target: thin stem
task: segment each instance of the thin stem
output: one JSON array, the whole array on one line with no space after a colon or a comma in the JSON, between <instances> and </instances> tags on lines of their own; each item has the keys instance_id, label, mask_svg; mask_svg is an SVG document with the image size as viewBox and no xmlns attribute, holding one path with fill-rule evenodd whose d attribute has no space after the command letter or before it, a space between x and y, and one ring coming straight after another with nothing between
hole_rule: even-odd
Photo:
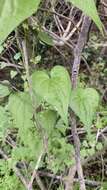
<instances>
[{"instance_id":1,"label":"thin stem","mask_svg":"<svg viewBox=\"0 0 107 190\"><path fill-rule=\"evenodd\" d=\"M80 34L79 33L79 37L77 43L77 44L74 50L74 61L72 71L72 87L74 91L77 87L77 84L79 71L81 59L82 52L84 48L85 44L87 40L88 34L90 28L91 22L90 18L86 16L84 16L83 22ZM71 111L70 113L71 119L71 129L73 137L75 150L76 169L77 170L80 186L80 190L86 190L84 177L83 172L81 161L80 150L80 142L79 137L77 131L76 122L76 118L75 114ZM67 190L69 190L68 188Z\"/></svg>"}]
</instances>

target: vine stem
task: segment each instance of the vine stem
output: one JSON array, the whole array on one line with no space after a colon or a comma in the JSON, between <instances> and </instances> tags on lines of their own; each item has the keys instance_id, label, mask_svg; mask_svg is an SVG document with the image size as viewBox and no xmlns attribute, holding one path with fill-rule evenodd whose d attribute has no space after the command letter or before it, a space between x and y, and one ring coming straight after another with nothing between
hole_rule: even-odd
<instances>
[{"instance_id":1,"label":"vine stem","mask_svg":"<svg viewBox=\"0 0 107 190\"><path fill-rule=\"evenodd\" d=\"M22 40L22 44L20 45L22 45L23 55L23 60L25 68L26 74L27 79L29 87L29 93L31 98L32 104L33 109L35 114L35 119L36 127L38 127L39 131L41 134L42 136L43 132L42 129L38 120L36 116L36 113L35 108L36 104L33 94L32 81L30 76L29 65L29 60L28 56L27 45L26 40ZM31 177L31 179L28 185L28 190L33 190L32 185L35 178L38 185L41 190L46 190L44 185L42 181L36 171L36 168L35 168ZM36 166L37 167L40 161L43 154L42 152L42 155L40 155L38 162ZM45 137L46 136L43 136L44 145L45 143L46 145L45 140L46 142Z\"/></svg>"},{"instance_id":2,"label":"vine stem","mask_svg":"<svg viewBox=\"0 0 107 190\"><path fill-rule=\"evenodd\" d=\"M89 17L85 16L84 15L83 22L80 34L79 35L78 41L76 46L74 50L74 61L72 71L72 87L74 90L77 86L78 77L80 65L81 58L82 56L82 52L84 48L85 44L87 41L90 27L91 23L91 19Z\"/></svg>"},{"instance_id":3,"label":"vine stem","mask_svg":"<svg viewBox=\"0 0 107 190\"><path fill-rule=\"evenodd\" d=\"M83 18L83 22L80 34L79 33L79 37L77 43L77 44L74 50L74 61L72 71L72 88L74 91L77 87L77 84L79 71L81 59L82 53L83 50L88 37L88 35L91 23L91 19L89 17L85 16ZM83 172L81 161L80 150L80 142L79 137L77 131L76 122L76 118L75 114L71 111L70 113L71 123L71 129L73 137L75 150L76 169L77 170L80 186L80 190L86 190L85 182Z\"/></svg>"}]
</instances>

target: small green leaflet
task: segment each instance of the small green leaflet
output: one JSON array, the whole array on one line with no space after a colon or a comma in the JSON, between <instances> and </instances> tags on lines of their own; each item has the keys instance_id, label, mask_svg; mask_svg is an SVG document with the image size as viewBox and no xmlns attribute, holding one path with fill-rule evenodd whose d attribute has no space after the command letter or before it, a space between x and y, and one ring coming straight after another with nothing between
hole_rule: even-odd
<instances>
[{"instance_id":1,"label":"small green leaflet","mask_svg":"<svg viewBox=\"0 0 107 190\"><path fill-rule=\"evenodd\" d=\"M35 12L36 12L40 2L40 0L0 0L0 45L12 31L23 21L30 16Z\"/></svg>"},{"instance_id":2,"label":"small green leaflet","mask_svg":"<svg viewBox=\"0 0 107 190\"><path fill-rule=\"evenodd\" d=\"M53 40L52 39L47 33L43 31L39 31L38 36L42 42L43 42L51 46L55 45L54 44Z\"/></svg>"},{"instance_id":3,"label":"small green leaflet","mask_svg":"<svg viewBox=\"0 0 107 190\"><path fill-rule=\"evenodd\" d=\"M102 33L103 33L103 25L98 15L98 14L94 0L67 0L67 1L72 3L72 4L80 9L88 16L93 20Z\"/></svg>"},{"instance_id":4,"label":"small green leaflet","mask_svg":"<svg viewBox=\"0 0 107 190\"><path fill-rule=\"evenodd\" d=\"M69 75L67 71L64 67L60 66L55 66L48 75L45 71L35 71L32 76L32 85L35 92L35 93L48 103L53 106L53 107L59 114L62 118L65 123L67 124L68 122L67 118L68 116L68 107L70 98L71 88L71 83Z\"/></svg>"},{"instance_id":5,"label":"small green leaflet","mask_svg":"<svg viewBox=\"0 0 107 190\"><path fill-rule=\"evenodd\" d=\"M86 127L90 127L92 125L92 121L93 121L96 110L98 106L99 100L99 96L96 90L92 88L87 88L85 89L79 88L71 92L70 107L80 119Z\"/></svg>"},{"instance_id":6,"label":"small green leaflet","mask_svg":"<svg viewBox=\"0 0 107 190\"><path fill-rule=\"evenodd\" d=\"M21 53L19 52L14 55L14 60L19 60L21 57Z\"/></svg>"},{"instance_id":7,"label":"small green leaflet","mask_svg":"<svg viewBox=\"0 0 107 190\"><path fill-rule=\"evenodd\" d=\"M0 98L3 98L9 95L10 94L10 90L9 89L6 85L0 84Z\"/></svg>"}]
</instances>

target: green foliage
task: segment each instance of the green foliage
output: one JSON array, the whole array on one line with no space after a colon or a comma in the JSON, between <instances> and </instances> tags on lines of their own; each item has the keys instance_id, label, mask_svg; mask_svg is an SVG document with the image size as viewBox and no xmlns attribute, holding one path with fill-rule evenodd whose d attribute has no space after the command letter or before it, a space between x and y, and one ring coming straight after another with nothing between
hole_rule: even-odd
<instances>
[{"instance_id":1,"label":"green foliage","mask_svg":"<svg viewBox=\"0 0 107 190\"><path fill-rule=\"evenodd\" d=\"M12 154L13 163L15 164L18 160L28 160L28 161L37 159L39 155L43 148L43 139L40 138L40 135L35 128L34 124L32 120L33 116L32 103L31 103L29 95L26 93L17 93L19 94L14 94L10 96L9 100L8 109L10 112L13 119L13 126L18 129L18 136L17 141L20 146L17 147L13 149ZM49 149L48 147L49 155L51 151L51 163L50 161L50 157L47 157L48 168L53 170L54 172L60 170L62 170L67 164L67 166L71 164L71 149L73 149L73 147L69 144L65 142L65 138L61 138L61 133L59 127L55 128L56 124L57 116L56 112L51 110L45 110L37 114L37 117L39 121L40 126L44 129L44 133L48 138L48 143Z\"/></svg>"},{"instance_id":2,"label":"green foliage","mask_svg":"<svg viewBox=\"0 0 107 190\"><path fill-rule=\"evenodd\" d=\"M15 60L19 60L21 57L21 53L19 52L15 54L14 57Z\"/></svg>"},{"instance_id":3,"label":"green foliage","mask_svg":"<svg viewBox=\"0 0 107 190\"><path fill-rule=\"evenodd\" d=\"M61 135L58 129L56 128L50 136L48 144L49 154L46 160L48 165L48 168L52 170L55 174L56 173L59 171L63 171L67 165L68 167L72 164L74 164L74 159L73 155L74 153L74 149L72 145L66 142L66 140L63 136L62 138Z\"/></svg>"},{"instance_id":4,"label":"green foliage","mask_svg":"<svg viewBox=\"0 0 107 190\"><path fill-rule=\"evenodd\" d=\"M13 69L10 73L11 77L12 80L17 74L17 71L13 71Z\"/></svg>"},{"instance_id":5,"label":"green foliage","mask_svg":"<svg viewBox=\"0 0 107 190\"><path fill-rule=\"evenodd\" d=\"M98 106L99 100L99 96L96 90L91 88L81 89L83 88L77 88L76 90L72 91L71 95L70 104L71 109L73 110L83 123L88 129L92 124L92 120L93 121L96 110Z\"/></svg>"},{"instance_id":6,"label":"green foliage","mask_svg":"<svg viewBox=\"0 0 107 190\"><path fill-rule=\"evenodd\" d=\"M3 42L10 33L13 30L23 21L35 12L36 12L40 2L40 0L33 0L32 2L29 0L22 0L24 1L18 0L9 0L11 1L5 0L1 0L0 3L0 10L1 14L0 21L0 25L2 26L0 32L0 44ZM84 2L80 0L67 0L72 3L79 8L86 14L91 17L98 27L103 34L103 26L98 15L97 10L95 5L94 0L84 0ZM40 39L44 42L50 45L53 45L53 43L50 37L46 34L42 32L40 32L39 35ZM24 7L24 12L23 10Z\"/></svg>"},{"instance_id":7,"label":"green foliage","mask_svg":"<svg viewBox=\"0 0 107 190\"><path fill-rule=\"evenodd\" d=\"M84 89L79 87L75 90L71 90L71 81L67 70L61 66L55 66L51 71L43 70L44 71L37 70L31 75L32 83L31 89L29 89L29 81L23 70L20 71L24 74L21 77L27 87L21 92L13 93L5 84L0 84L0 100L5 100L0 107L0 143L1 147L0 158L0 189L7 190L23 190L25 189L14 172L13 167L18 169L23 175L28 180L32 179L32 174L35 168L40 169L44 169L58 175L63 172L65 174L70 166L75 163L74 148L68 137L69 135L69 113L68 108L70 107L79 118L88 132L93 122L93 121L99 101L99 96L95 89L89 88ZM4 41L9 34L23 21L31 15L36 12L41 1L42 0L0 0L0 9L1 13L0 22L1 26L0 33L0 45ZM98 15L94 0L67 0L75 6L82 10L84 14L88 15L95 23L103 34L103 25ZM95 154L96 150L101 150L104 144L96 141L96 135L89 132L85 139L82 140L81 147L81 155L83 159L91 155ZM48 34L37 28L39 40L48 45L53 46L54 44L53 40ZM34 66L42 60L42 56L40 52L35 55L35 50L39 49L33 44L31 44L33 49L33 55L30 60L30 63L34 63L30 69L30 74ZM97 118L96 127L100 129L107 125L107 120L105 115L101 113ZM17 62L23 57L19 51L13 56L13 60ZM10 76L12 80L19 72L18 68L17 71L13 70L10 71ZM102 63L97 65L100 67L97 71L99 72L107 66ZM8 43L0 46L0 53L7 48ZM6 68L7 63L0 61L1 69ZM24 30L29 30L28 24L24 23L23 26ZM106 189L107 183L102 183L102 189ZM74 185L74 189L79 189L78 183ZM36 180L34 180L33 188L36 189ZM8 158L8 159L4 161L5 152ZM62 184L58 189L63 190L63 184ZM32 38L35 44L36 37ZM98 49L97 44L94 44L95 48ZM87 57L91 54L84 53ZM4 152L2 156L2 148ZM39 160L40 156L42 160ZM95 68L96 71L97 66ZM43 180L45 180L44 176Z\"/></svg>"},{"instance_id":8,"label":"green foliage","mask_svg":"<svg viewBox=\"0 0 107 190\"><path fill-rule=\"evenodd\" d=\"M66 0L68 1L72 3L72 4L80 9L88 16L93 20L102 33L103 33L103 25L98 15L98 14L95 4L94 0L81 0L83 1L79 0Z\"/></svg>"},{"instance_id":9,"label":"green foliage","mask_svg":"<svg viewBox=\"0 0 107 190\"><path fill-rule=\"evenodd\" d=\"M30 60L30 62L35 63L33 64L37 64L40 63L41 59L41 55L39 55L35 57Z\"/></svg>"},{"instance_id":10,"label":"green foliage","mask_svg":"<svg viewBox=\"0 0 107 190\"><path fill-rule=\"evenodd\" d=\"M42 98L48 103L53 106L53 110L54 108L59 114L62 118L63 120L66 124L68 123L67 119L68 115L68 108L70 97L71 89L71 85L70 78L68 74L68 73L64 67L60 66L55 66L48 75L45 71L37 71L33 73L32 78L32 82L33 88L36 94Z\"/></svg>"},{"instance_id":11,"label":"green foliage","mask_svg":"<svg viewBox=\"0 0 107 190\"><path fill-rule=\"evenodd\" d=\"M0 98L3 98L9 95L10 94L10 90L9 89L6 85L0 84Z\"/></svg>"},{"instance_id":12,"label":"green foliage","mask_svg":"<svg viewBox=\"0 0 107 190\"><path fill-rule=\"evenodd\" d=\"M64 188L61 184L57 190L64 190Z\"/></svg>"},{"instance_id":13,"label":"green foliage","mask_svg":"<svg viewBox=\"0 0 107 190\"><path fill-rule=\"evenodd\" d=\"M67 71L64 67L60 66L55 66L50 72L42 71L36 71L32 74L32 78L33 100L28 91L25 92L11 93L8 100L8 104L5 109L5 107L0 106L0 124L1 140L2 140L7 129L10 130L16 130L15 139L16 146L9 151L11 159L11 164L7 163L8 170L7 168L6 172L4 167L4 174L0 177L1 183L1 188L4 189L8 187L9 190L13 189L15 184L18 189L23 189L20 183L16 177L13 172L10 176L10 171L17 163L22 162L20 163L26 162L28 165L27 172L29 173L29 177L31 177L31 173L28 172L30 168L34 169L35 165L38 161L41 151L45 157L41 160L40 166L44 166L49 170L50 170L54 173L65 171L66 167L70 167L75 162L74 157L74 150L73 145L68 142L66 138L66 132L68 125L68 107L70 106L71 108L84 124L89 128L92 122L96 109L98 105L99 98L98 94L94 89L88 88L85 89L79 88L74 91L71 90L71 83L69 75ZM83 158L87 156L95 153L95 147L98 151L102 148L101 143L96 146L96 142L94 138L92 144L83 143L81 153ZM38 106L42 108L36 113L36 109L38 109ZM4 164L0 169L3 173L3 171ZM23 173L25 174L25 170L26 169L22 168ZM36 105L33 103L36 102ZM8 112L4 110L8 110Z\"/></svg>"},{"instance_id":14,"label":"green foliage","mask_svg":"<svg viewBox=\"0 0 107 190\"><path fill-rule=\"evenodd\" d=\"M43 111L38 114L38 118L40 122L41 125L44 129L48 135L49 137L51 134L55 129L55 127L57 116L56 112L55 112L51 110L46 110L44 111Z\"/></svg>"},{"instance_id":15,"label":"green foliage","mask_svg":"<svg viewBox=\"0 0 107 190\"><path fill-rule=\"evenodd\" d=\"M100 129L104 128L107 124L107 109L104 109L103 107L100 109L103 109L103 111L101 111L101 116L99 115L97 116L96 127L96 128Z\"/></svg>"},{"instance_id":16,"label":"green foliage","mask_svg":"<svg viewBox=\"0 0 107 190\"><path fill-rule=\"evenodd\" d=\"M14 174L12 174L11 170L8 166L8 162L3 160L1 161L0 162L0 189L3 190L14 190L12 189L19 190L24 190L24 188L18 179Z\"/></svg>"},{"instance_id":17,"label":"green foliage","mask_svg":"<svg viewBox=\"0 0 107 190\"><path fill-rule=\"evenodd\" d=\"M37 11L38 6L40 2L40 0L32 0L34 1L28 0L7 0L3 1L5 0L0 0L0 10L1 14L0 19L0 27L1 25L0 34L0 44L2 43L9 34L13 30L24 20L30 16L35 12Z\"/></svg>"},{"instance_id":18,"label":"green foliage","mask_svg":"<svg viewBox=\"0 0 107 190\"><path fill-rule=\"evenodd\" d=\"M76 183L74 186L74 190L79 190L79 183Z\"/></svg>"},{"instance_id":19,"label":"green foliage","mask_svg":"<svg viewBox=\"0 0 107 190\"><path fill-rule=\"evenodd\" d=\"M1 140L4 136L7 128L10 126L9 121L8 115L7 112L6 112L4 107L0 106L0 138Z\"/></svg>"},{"instance_id":20,"label":"green foliage","mask_svg":"<svg viewBox=\"0 0 107 190\"><path fill-rule=\"evenodd\" d=\"M98 190L106 190L107 188L107 182L103 182L102 185L102 187Z\"/></svg>"},{"instance_id":21,"label":"green foliage","mask_svg":"<svg viewBox=\"0 0 107 190\"><path fill-rule=\"evenodd\" d=\"M38 36L41 41L51 46L55 45L54 44L52 39L47 33L43 31L39 31Z\"/></svg>"},{"instance_id":22,"label":"green foliage","mask_svg":"<svg viewBox=\"0 0 107 190\"><path fill-rule=\"evenodd\" d=\"M10 95L9 99L8 108L12 115L12 117L14 120L14 127L21 129L25 128L25 125L27 129L28 127L33 125L31 118L32 120L32 114L33 112L31 100L29 94L25 93L21 92L23 93L18 93Z\"/></svg>"},{"instance_id":23,"label":"green foliage","mask_svg":"<svg viewBox=\"0 0 107 190\"><path fill-rule=\"evenodd\" d=\"M13 119L13 125L14 127L19 129L18 132L18 141L20 142L20 146L13 150L14 154L14 159L16 154L16 159L18 156L18 160L20 158L21 160L26 158L27 159L37 158L38 157L38 153L42 148L42 141L40 137L39 139L39 135L35 129L35 126L33 120L33 110L31 100L29 94L25 93L17 93L19 94L14 94L10 96L9 100L8 109L10 112ZM35 146L36 148L36 154L35 151ZM23 146L21 145L23 142ZM29 155L28 153L29 151Z\"/></svg>"},{"instance_id":24,"label":"green foliage","mask_svg":"<svg viewBox=\"0 0 107 190\"><path fill-rule=\"evenodd\" d=\"M89 134L91 135L87 135L85 139L82 143L81 150L81 156L82 158L86 158L95 154L96 150L99 150L97 151L102 150L103 146L101 142L97 142L96 139L96 135L94 134Z\"/></svg>"}]
</instances>

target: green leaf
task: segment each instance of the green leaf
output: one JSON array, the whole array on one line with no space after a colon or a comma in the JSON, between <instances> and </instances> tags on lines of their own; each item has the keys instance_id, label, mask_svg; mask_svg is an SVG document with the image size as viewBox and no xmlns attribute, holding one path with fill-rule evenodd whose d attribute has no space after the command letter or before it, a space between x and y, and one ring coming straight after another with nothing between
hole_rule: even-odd
<instances>
[{"instance_id":1,"label":"green leaf","mask_svg":"<svg viewBox=\"0 0 107 190\"><path fill-rule=\"evenodd\" d=\"M21 57L21 53L19 52L15 54L14 57L15 60L19 60Z\"/></svg>"},{"instance_id":2,"label":"green leaf","mask_svg":"<svg viewBox=\"0 0 107 190\"><path fill-rule=\"evenodd\" d=\"M4 49L3 45L0 45L0 55L2 53Z\"/></svg>"},{"instance_id":3,"label":"green leaf","mask_svg":"<svg viewBox=\"0 0 107 190\"><path fill-rule=\"evenodd\" d=\"M21 93L23 92L19 93L13 94L9 97L9 101L8 108L11 113L14 120L14 124L16 128L21 128L19 129L23 128L22 129L26 127L27 128L28 126L28 128L32 126L32 119L31 121L33 114L33 110L31 100L29 94L25 93Z\"/></svg>"},{"instance_id":4,"label":"green leaf","mask_svg":"<svg viewBox=\"0 0 107 190\"><path fill-rule=\"evenodd\" d=\"M39 31L38 36L40 39L40 40L49 45L52 46L54 45L52 38L45 32L43 31Z\"/></svg>"},{"instance_id":5,"label":"green leaf","mask_svg":"<svg viewBox=\"0 0 107 190\"><path fill-rule=\"evenodd\" d=\"M35 63L33 64L37 64L40 63L41 59L41 55L39 55L35 57L30 60L30 62Z\"/></svg>"},{"instance_id":6,"label":"green leaf","mask_svg":"<svg viewBox=\"0 0 107 190\"><path fill-rule=\"evenodd\" d=\"M102 185L103 186L99 189L102 190L106 190L107 188L107 182L103 182Z\"/></svg>"},{"instance_id":7,"label":"green leaf","mask_svg":"<svg viewBox=\"0 0 107 190\"><path fill-rule=\"evenodd\" d=\"M30 16L35 12L37 11L38 6L40 2L40 0L9 0L0 0L0 31L0 45L12 31L23 21Z\"/></svg>"},{"instance_id":8,"label":"green leaf","mask_svg":"<svg viewBox=\"0 0 107 190\"><path fill-rule=\"evenodd\" d=\"M98 15L98 14L94 0L67 0L70 2L75 6L80 9L88 16L93 20L102 33L103 33L103 25Z\"/></svg>"},{"instance_id":9,"label":"green leaf","mask_svg":"<svg viewBox=\"0 0 107 190\"><path fill-rule=\"evenodd\" d=\"M10 124L9 126L9 119L7 113L8 112L6 112L4 107L0 106L0 137L1 139L4 135L6 129L9 128Z\"/></svg>"},{"instance_id":10,"label":"green leaf","mask_svg":"<svg viewBox=\"0 0 107 190\"><path fill-rule=\"evenodd\" d=\"M12 79L19 73L17 71L11 70L10 73L11 79Z\"/></svg>"},{"instance_id":11,"label":"green leaf","mask_svg":"<svg viewBox=\"0 0 107 190\"><path fill-rule=\"evenodd\" d=\"M33 110L31 100L29 94L25 93L20 92L22 93L13 94L9 97L8 110L10 111L13 121L13 125L14 127L19 129L19 135L21 138L22 142L24 142L25 140L26 143L27 144L28 142L28 136L30 135L30 131L28 134L29 129L33 128L34 127L32 119L33 115ZM26 142L25 139L25 138L26 136Z\"/></svg>"},{"instance_id":12,"label":"green leaf","mask_svg":"<svg viewBox=\"0 0 107 190\"><path fill-rule=\"evenodd\" d=\"M40 112L38 115L41 125L46 131L48 135L50 135L54 129L56 123L57 115L55 111L50 110L47 110Z\"/></svg>"},{"instance_id":13,"label":"green leaf","mask_svg":"<svg viewBox=\"0 0 107 190\"><path fill-rule=\"evenodd\" d=\"M38 157L38 155L42 148L42 141L39 137L39 135L36 131L36 129L33 120L32 121L33 115L33 111L31 99L29 95L29 94L21 92L22 93L12 94L9 98L8 110L10 111L13 121L13 123L14 127L18 129L18 135L20 139L21 142L20 143L22 147L22 143L23 144L25 149L24 150L28 149L30 153L30 157L28 153L28 159L31 158L35 159L34 158ZM23 153L23 158L27 157L26 156L26 154L24 155ZM19 152L21 147L19 147L19 149L17 149ZM36 150L35 148L36 146Z\"/></svg>"},{"instance_id":14,"label":"green leaf","mask_svg":"<svg viewBox=\"0 0 107 190\"><path fill-rule=\"evenodd\" d=\"M48 75L45 71L37 71L33 73L32 78L32 85L35 92L35 93L48 103L53 106L53 107L59 114L62 118L65 123L67 124L68 108L70 98L71 88L71 82L67 71L64 67L60 66L55 66Z\"/></svg>"},{"instance_id":15,"label":"green leaf","mask_svg":"<svg viewBox=\"0 0 107 190\"><path fill-rule=\"evenodd\" d=\"M79 88L71 92L70 106L71 108L80 119L86 127L90 127L92 124L93 119L97 108L98 106L99 100L99 96L96 90L91 88L81 89L83 88Z\"/></svg>"},{"instance_id":16,"label":"green leaf","mask_svg":"<svg viewBox=\"0 0 107 190\"><path fill-rule=\"evenodd\" d=\"M0 84L0 98L2 98L8 96L10 94L10 90L9 89L6 85Z\"/></svg>"}]
</instances>

